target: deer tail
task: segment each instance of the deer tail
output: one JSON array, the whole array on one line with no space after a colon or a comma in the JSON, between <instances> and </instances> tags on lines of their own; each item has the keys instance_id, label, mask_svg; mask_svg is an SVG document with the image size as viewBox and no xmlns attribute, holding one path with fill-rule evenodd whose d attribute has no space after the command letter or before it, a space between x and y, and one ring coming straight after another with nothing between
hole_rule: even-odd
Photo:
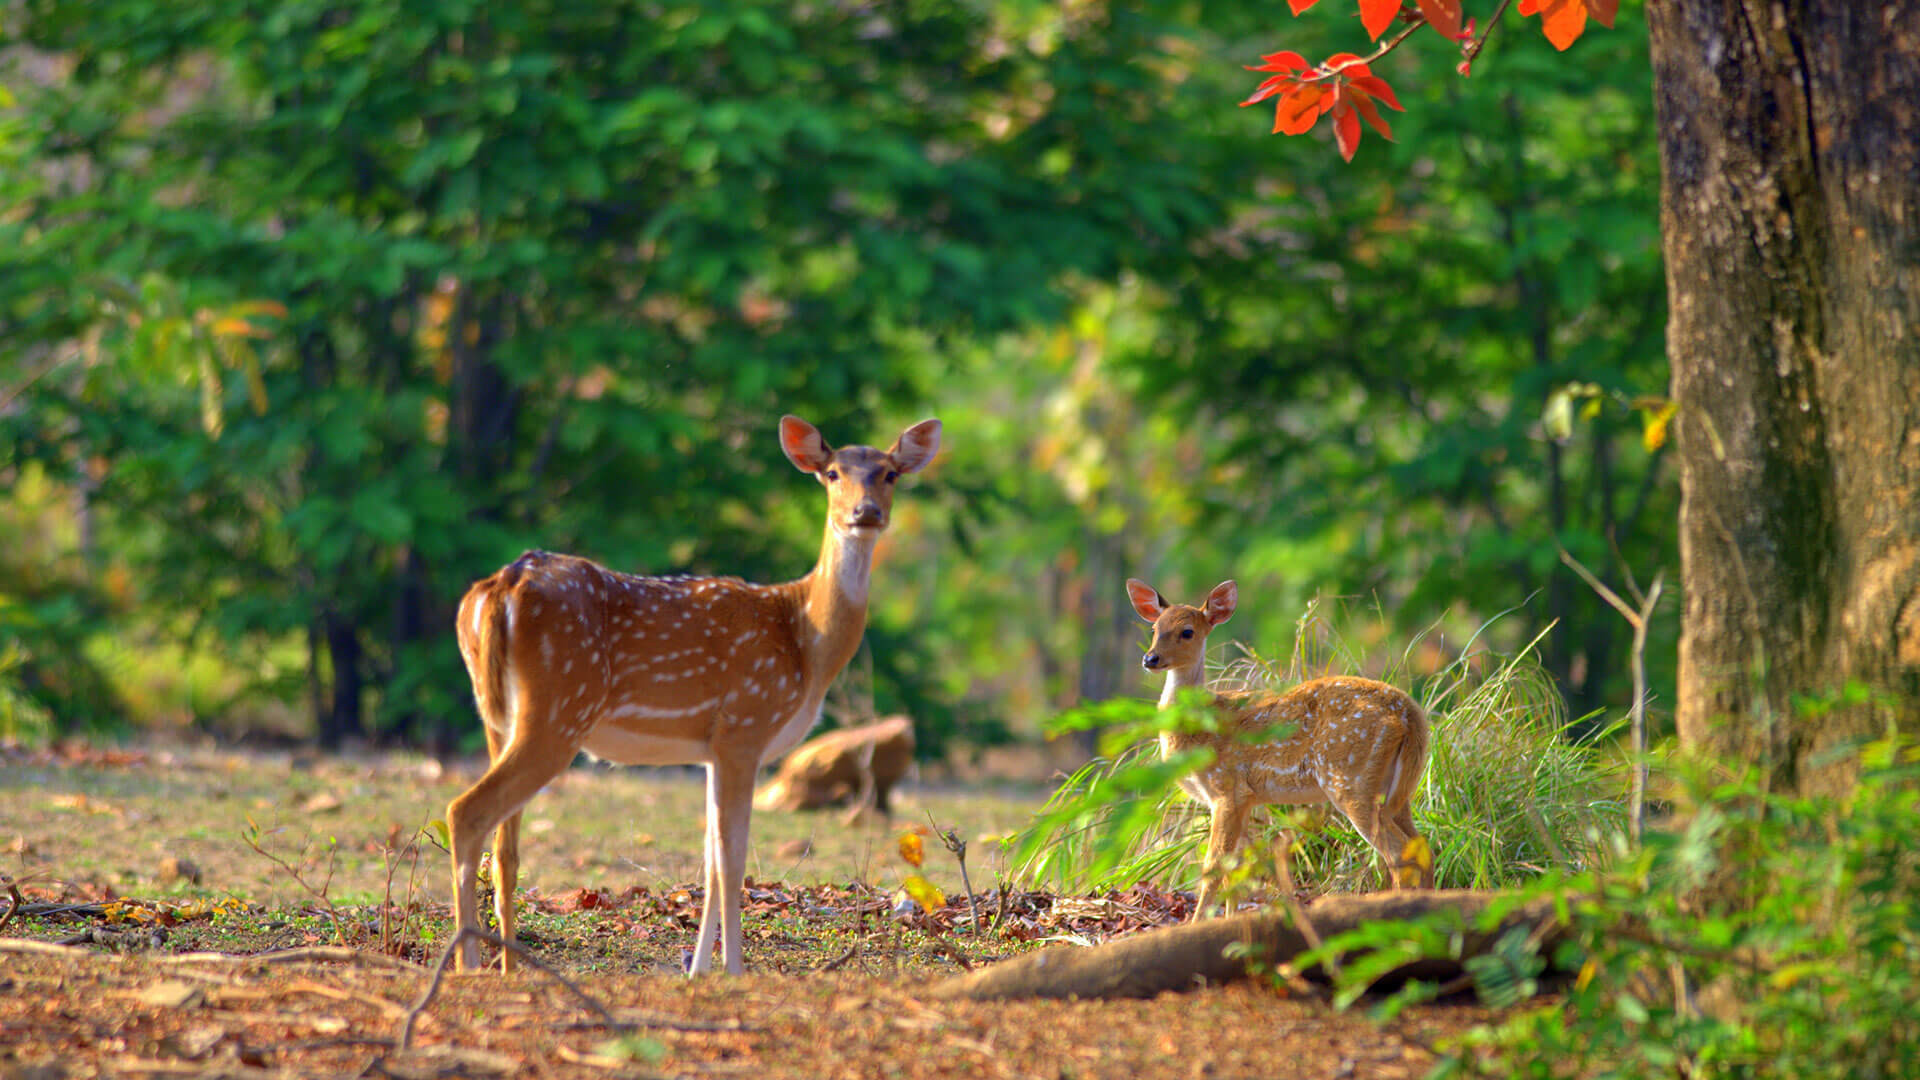
<instances>
[{"instance_id":1,"label":"deer tail","mask_svg":"<svg viewBox=\"0 0 1920 1080\"><path fill-rule=\"evenodd\" d=\"M1429 720L1423 709L1409 699L1408 704L1407 729L1400 746L1397 771L1399 782L1389 796L1387 810L1398 813L1408 808L1428 761L1430 738Z\"/></svg>"},{"instance_id":2,"label":"deer tail","mask_svg":"<svg viewBox=\"0 0 1920 1080\"><path fill-rule=\"evenodd\" d=\"M464 650L478 710L486 726L503 735L510 734L512 729L512 688L509 680L510 606L519 568L518 562L472 588L462 615L470 621L462 630L471 630L471 645Z\"/></svg>"}]
</instances>

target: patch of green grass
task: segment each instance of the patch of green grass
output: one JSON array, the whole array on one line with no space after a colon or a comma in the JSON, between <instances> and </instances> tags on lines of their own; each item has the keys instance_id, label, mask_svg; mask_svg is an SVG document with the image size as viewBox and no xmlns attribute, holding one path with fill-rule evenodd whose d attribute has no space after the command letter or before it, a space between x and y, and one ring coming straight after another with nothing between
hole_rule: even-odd
<instances>
[{"instance_id":1,"label":"patch of green grass","mask_svg":"<svg viewBox=\"0 0 1920 1080\"><path fill-rule=\"evenodd\" d=\"M1432 732L1429 763L1413 805L1414 820L1435 851L1436 885L1495 889L1531 880L1550 869L1572 871L1591 866L1605 851L1608 839L1624 830L1625 771L1605 736L1578 743L1567 740L1564 701L1532 651L1538 638L1508 658L1472 642L1445 669L1419 680L1408 673L1421 636L1381 664L1361 655L1325 608L1315 603L1302 616L1284 664L1249 650L1216 674L1216 690L1281 689L1316 675L1365 672L1410 690L1428 712ZM1121 702L1065 719L1068 725L1109 727L1104 754L1070 776L1042 808L1037 822L1016 841L1018 880L1076 891L1122 889L1136 881L1195 883L1204 853L1208 814L1174 785L1188 769L1163 766L1150 735L1171 721L1144 702ZM1376 856L1344 816L1323 807L1272 807L1257 811L1248 831L1249 865L1284 846L1293 878L1316 891L1379 888Z\"/></svg>"}]
</instances>

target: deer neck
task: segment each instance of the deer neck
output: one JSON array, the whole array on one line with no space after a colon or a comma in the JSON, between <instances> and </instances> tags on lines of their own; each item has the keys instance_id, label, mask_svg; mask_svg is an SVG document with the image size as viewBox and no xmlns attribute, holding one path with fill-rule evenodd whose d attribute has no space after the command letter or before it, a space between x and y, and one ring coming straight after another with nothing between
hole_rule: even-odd
<instances>
[{"instance_id":1,"label":"deer neck","mask_svg":"<svg viewBox=\"0 0 1920 1080\"><path fill-rule=\"evenodd\" d=\"M1168 669L1162 695L1159 701L1159 708L1164 709L1170 707L1181 689L1205 687L1205 659L1203 653L1198 659L1186 666Z\"/></svg>"},{"instance_id":2,"label":"deer neck","mask_svg":"<svg viewBox=\"0 0 1920 1080\"><path fill-rule=\"evenodd\" d=\"M800 622L802 639L814 674L828 682L842 669L858 647L865 626L872 559L878 534L856 534L839 531L829 522L817 565L801 582Z\"/></svg>"}]
</instances>

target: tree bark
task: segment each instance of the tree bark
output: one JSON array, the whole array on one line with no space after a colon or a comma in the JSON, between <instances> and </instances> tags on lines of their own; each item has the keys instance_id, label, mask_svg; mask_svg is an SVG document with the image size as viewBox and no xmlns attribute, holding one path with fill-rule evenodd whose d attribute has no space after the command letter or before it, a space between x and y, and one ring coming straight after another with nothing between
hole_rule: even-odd
<instances>
[{"instance_id":1,"label":"tree bark","mask_svg":"<svg viewBox=\"0 0 1920 1080\"><path fill-rule=\"evenodd\" d=\"M1920 688L1920 297L1920 5L1851 0L1677 0L1648 6L1663 168L1662 223L1670 302L1668 340L1681 486L1680 541L1685 608L1680 642L1677 723L1684 748L1759 765L1773 788L1813 793L1845 789L1855 774L1843 755L1825 753L1913 717Z\"/></svg>"},{"instance_id":2,"label":"tree bark","mask_svg":"<svg viewBox=\"0 0 1920 1080\"><path fill-rule=\"evenodd\" d=\"M1092 948L1059 947L1028 954L941 982L930 989L931 998L967 999L1144 997L1247 977L1307 952L1320 941L1376 921L1417 919L1446 911L1459 916L1461 928L1458 956L1413 961L1380 974L1383 983L1415 978L1446 981L1463 973L1463 959L1483 953L1514 927L1533 930L1541 955L1550 955L1565 930L1558 924L1550 899L1517 904L1491 929L1479 928L1479 917L1502 894L1451 890L1322 897L1304 910L1312 930L1302 930L1288 911L1272 910L1148 931Z\"/></svg>"}]
</instances>

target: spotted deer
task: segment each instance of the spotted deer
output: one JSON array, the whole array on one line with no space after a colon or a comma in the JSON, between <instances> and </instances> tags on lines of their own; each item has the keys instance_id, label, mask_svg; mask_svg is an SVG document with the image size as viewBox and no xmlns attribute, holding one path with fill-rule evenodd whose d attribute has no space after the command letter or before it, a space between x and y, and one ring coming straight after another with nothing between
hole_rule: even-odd
<instances>
[{"instance_id":1,"label":"spotted deer","mask_svg":"<svg viewBox=\"0 0 1920 1080\"><path fill-rule=\"evenodd\" d=\"M733 577L648 577L619 573L578 557L531 551L466 591L457 614L458 640L485 728L491 763L484 775L448 807L457 932L478 927L476 877L486 834L494 828L495 908L502 940L513 941L520 812L533 795L563 771L580 751L623 764L703 764L707 770L703 910L689 974L709 972L719 927L726 972L743 972L741 905L754 777L760 765L797 745L817 720L827 688L852 656L864 634L873 549L888 523L897 479L926 467L938 451L942 425L931 419L909 427L886 452L860 445L831 450L813 425L789 415L779 422L780 446L797 469L815 475L828 492L825 532L817 563L807 575L785 584L759 585ZM456 958L459 970L479 968L479 943L468 937ZM513 969L512 951L501 951L501 969Z\"/></svg>"},{"instance_id":2,"label":"spotted deer","mask_svg":"<svg viewBox=\"0 0 1920 1080\"><path fill-rule=\"evenodd\" d=\"M1429 736L1426 714L1407 694L1387 684L1364 678L1337 676L1310 680L1282 693L1220 694L1213 699L1224 720L1217 732L1161 734L1163 757L1198 747L1213 751L1214 761L1181 781L1182 789L1209 808L1211 819L1204 871L1193 918L1202 918L1217 898L1217 869L1238 846L1249 814L1256 805L1330 803L1339 809L1378 853L1387 881L1396 887L1407 841L1417 836L1409 804L1426 762ZM1205 643L1210 632L1230 618L1237 606L1237 585L1229 580L1215 587L1200 607L1168 603L1153 587L1130 578L1126 588L1135 611L1153 626L1153 638L1141 662L1145 670L1167 673L1160 708L1168 708L1182 689L1205 686ZM1279 727L1292 729L1276 740L1260 741L1255 737ZM1432 885L1423 869L1421 884Z\"/></svg>"}]
</instances>

